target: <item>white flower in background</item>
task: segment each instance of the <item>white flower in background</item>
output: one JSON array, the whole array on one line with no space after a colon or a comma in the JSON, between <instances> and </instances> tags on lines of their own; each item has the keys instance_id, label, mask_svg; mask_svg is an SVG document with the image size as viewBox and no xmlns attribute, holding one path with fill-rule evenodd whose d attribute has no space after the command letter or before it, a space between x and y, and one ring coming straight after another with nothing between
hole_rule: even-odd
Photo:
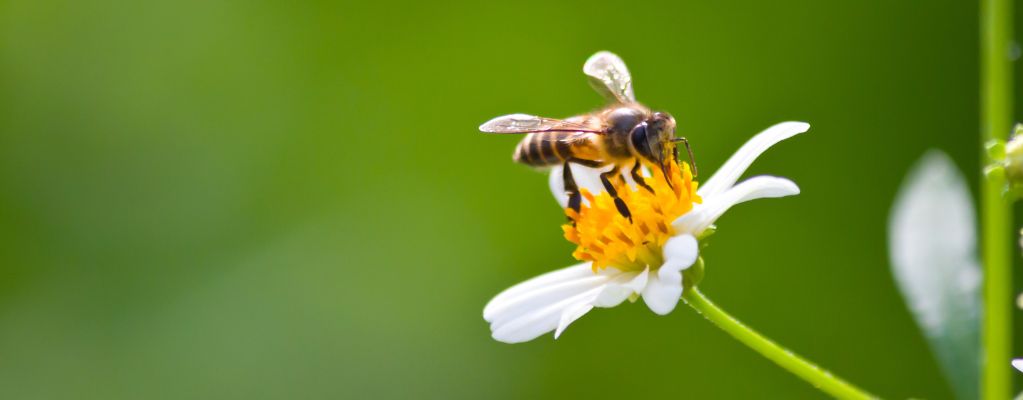
<instances>
[{"instance_id":1,"label":"white flower in background","mask_svg":"<svg viewBox=\"0 0 1023 400\"><path fill-rule=\"evenodd\" d=\"M976 219L968 187L955 165L944 153L934 150L924 155L908 175L895 201L889 224L889 246L894 275L915 315L919 316L920 325L926 333L937 335L946 332L948 318L968 313L976 319L979 305L980 270L976 247ZM949 307L962 307L956 312L949 312Z\"/></svg>"},{"instance_id":2,"label":"white flower in background","mask_svg":"<svg viewBox=\"0 0 1023 400\"><path fill-rule=\"evenodd\" d=\"M578 246L573 255L584 263L547 273L518 284L500 293L487 304L483 314L496 340L509 343L528 341L553 330L556 339L568 325L595 307L611 307L641 297L652 311L663 316L675 308L683 292L682 271L693 265L699 258L698 238L725 212L734 205L753 199L781 197L799 194L798 186L788 179L768 176L757 176L736 184L739 178L759 155L778 142L808 130L810 125L800 122L785 122L773 126L749 140L698 190L687 165L674 166L667 177L656 167L646 182L653 190L638 189L633 182L617 184L620 197L627 203L633 218L631 222L619 214L610 195L603 191L598 175L601 171L573 165L573 173L585 200L578 214L568 208L567 213L576 223L564 225L565 237ZM551 189L560 206L566 207L561 166L551 170Z\"/></svg>"},{"instance_id":3,"label":"white flower in background","mask_svg":"<svg viewBox=\"0 0 1023 400\"><path fill-rule=\"evenodd\" d=\"M1016 368L1018 370L1022 372L1023 372L1023 359L1015 359L1011 361L1012 366Z\"/></svg>"},{"instance_id":4,"label":"white flower in background","mask_svg":"<svg viewBox=\"0 0 1023 400\"><path fill-rule=\"evenodd\" d=\"M889 252L894 278L907 304L959 398L976 398L979 390L980 362L980 319L981 301L980 292L982 277L977 251L976 217L968 185L953 161L941 151L933 150L923 156L911 170L901 187L892 209L888 229Z\"/></svg>"}]
</instances>

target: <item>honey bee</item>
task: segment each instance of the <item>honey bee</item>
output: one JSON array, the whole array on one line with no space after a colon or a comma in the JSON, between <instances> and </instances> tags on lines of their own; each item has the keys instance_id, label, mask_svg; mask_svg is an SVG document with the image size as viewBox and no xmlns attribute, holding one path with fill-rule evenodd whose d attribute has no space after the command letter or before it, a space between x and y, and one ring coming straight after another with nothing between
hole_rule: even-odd
<instances>
[{"instance_id":1,"label":"honey bee","mask_svg":"<svg viewBox=\"0 0 1023 400\"><path fill-rule=\"evenodd\" d=\"M687 139L683 137L676 138L676 123L672 116L664 112L655 112L635 100L631 76L623 61L613 53L602 51L591 56L584 65L583 71L588 77L591 86L611 103L600 110L564 119L557 119L524 114L513 114L497 117L478 127L483 133L510 134L527 134L515 149L513 159L517 162L536 167L563 165L563 179L569 207L579 212L581 205L581 195L572 175L570 162L593 168L614 167L600 174L602 185L614 201L619 213L631 221L631 213L611 182L625 167L631 167L630 175L638 185L652 192L652 188L645 183L640 169L644 165L663 169L666 176L672 162L678 162L677 142L685 144L695 176L696 170L692 152Z\"/></svg>"}]
</instances>

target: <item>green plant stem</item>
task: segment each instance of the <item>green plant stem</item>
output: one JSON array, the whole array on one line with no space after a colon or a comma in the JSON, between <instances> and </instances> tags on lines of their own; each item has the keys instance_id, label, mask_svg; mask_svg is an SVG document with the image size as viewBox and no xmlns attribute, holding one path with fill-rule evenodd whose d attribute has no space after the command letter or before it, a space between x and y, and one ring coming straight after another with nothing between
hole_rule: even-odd
<instances>
[{"instance_id":1,"label":"green plant stem","mask_svg":"<svg viewBox=\"0 0 1023 400\"><path fill-rule=\"evenodd\" d=\"M1011 369L1008 365L1011 358L1012 279L1011 260L1010 203L1003 195L1005 183L999 176L982 177L981 200L981 249L984 272L983 355L981 394L984 399L1011 399ZM980 14L981 40L981 146L992 140L1005 140L1011 128L1012 120L1012 63L1010 57L1013 12L1011 0L981 0ZM982 168L992 162L986 155L982 155Z\"/></svg>"},{"instance_id":2,"label":"green plant stem","mask_svg":"<svg viewBox=\"0 0 1023 400\"><path fill-rule=\"evenodd\" d=\"M796 375L822 391L836 398L843 399L874 399L874 396L833 375L829 372L806 360L773 342L742 323L718 307L695 287L685 289L682 297L687 304L699 313L735 338L783 368Z\"/></svg>"}]
</instances>

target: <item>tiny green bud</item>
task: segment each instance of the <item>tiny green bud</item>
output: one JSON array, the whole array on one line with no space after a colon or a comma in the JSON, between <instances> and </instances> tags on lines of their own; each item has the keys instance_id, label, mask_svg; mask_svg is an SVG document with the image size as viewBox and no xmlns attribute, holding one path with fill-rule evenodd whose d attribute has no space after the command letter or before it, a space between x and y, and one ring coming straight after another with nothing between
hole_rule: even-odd
<instances>
[{"instance_id":1,"label":"tiny green bud","mask_svg":"<svg viewBox=\"0 0 1023 400\"><path fill-rule=\"evenodd\" d=\"M991 139L984 144L987 155L993 160L1003 160L1005 157L1005 142L1001 140L997 139Z\"/></svg>"},{"instance_id":2,"label":"tiny green bud","mask_svg":"<svg viewBox=\"0 0 1023 400\"><path fill-rule=\"evenodd\" d=\"M1005 174L1010 184L1023 184L1023 135L1018 131L1005 146L1005 156L1004 160Z\"/></svg>"},{"instance_id":3,"label":"tiny green bud","mask_svg":"<svg viewBox=\"0 0 1023 400\"><path fill-rule=\"evenodd\" d=\"M1000 181L1004 181L1005 177L1005 169L1004 165L1000 164L992 164L984 167L983 172L984 176L990 179L996 179Z\"/></svg>"},{"instance_id":4,"label":"tiny green bud","mask_svg":"<svg viewBox=\"0 0 1023 400\"><path fill-rule=\"evenodd\" d=\"M704 240L705 239L709 237L715 233L717 229L715 225L709 225L697 238L698 241L702 244Z\"/></svg>"},{"instance_id":5,"label":"tiny green bud","mask_svg":"<svg viewBox=\"0 0 1023 400\"><path fill-rule=\"evenodd\" d=\"M697 261L692 266L682 271L683 277L683 286L686 291L697 285L701 282L704 276L704 272L705 266L702 257L698 257Z\"/></svg>"}]
</instances>

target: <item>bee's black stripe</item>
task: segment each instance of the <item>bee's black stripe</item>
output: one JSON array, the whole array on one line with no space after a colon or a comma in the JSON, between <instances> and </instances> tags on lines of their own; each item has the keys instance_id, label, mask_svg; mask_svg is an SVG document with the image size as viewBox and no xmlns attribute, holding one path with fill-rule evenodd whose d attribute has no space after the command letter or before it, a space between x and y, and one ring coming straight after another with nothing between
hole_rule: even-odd
<instances>
[{"instance_id":1,"label":"bee's black stripe","mask_svg":"<svg viewBox=\"0 0 1023 400\"><path fill-rule=\"evenodd\" d=\"M529 145L533 138L534 134L528 134L523 140L518 143L516 151L516 161L529 165L533 165L534 164L532 155L529 150Z\"/></svg>"},{"instance_id":2,"label":"bee's black stripe","mask_svg":"<svg viewBox=\"0 0 1023 400\"><path fill-rule=\"evenodd\" d=\"M540 142L542 139L540 134L532 134L529 143L529 147L528 152L530 160L533 165L541 165L545 164L544 160L543 155L540 148Z\"/></svg>"},{"instance_id":3,"label":"bee's black stripe","mask_svg":"<svg viewBox=\"0 0 1023 400\"><path fill-rule=\"evenodd\" d=\"M555 146L557 134L547 135L542 139L541 148L542 159L548 164L560 163L561 160L555 150Z\"/></svg>"},{"instance_id":4,"label":"bee's black stripe","mask_svg":"<svg viewBox=\"0 0 1023 400\"><path fill-rule=\"evenodd\" d=\"M571 146L566 140L570 134L566 132L558 132L553 143L555 155L562 161L566 159L571 156Z\"/></svg>"}]
</instances>

